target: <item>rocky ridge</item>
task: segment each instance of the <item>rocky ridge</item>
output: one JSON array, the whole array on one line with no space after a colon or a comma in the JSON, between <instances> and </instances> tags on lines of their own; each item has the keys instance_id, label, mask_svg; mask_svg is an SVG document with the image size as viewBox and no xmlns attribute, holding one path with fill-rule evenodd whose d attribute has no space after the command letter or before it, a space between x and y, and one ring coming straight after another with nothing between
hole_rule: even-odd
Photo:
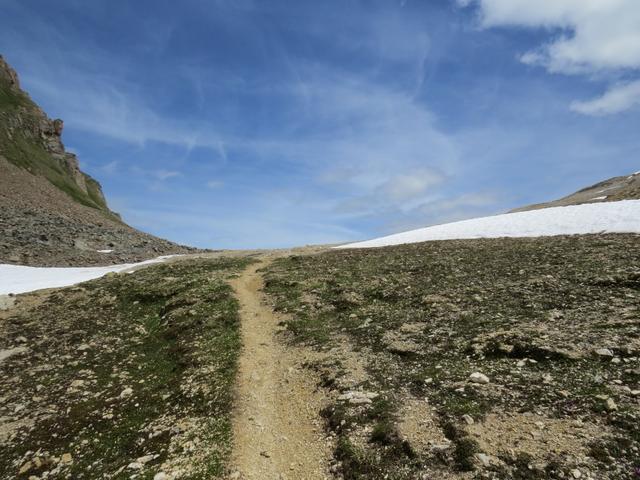
<instances>
[{"instance_id":1,"label":"rocky ridge","mask_svg":"<svg viewBox=\"0 0 640 480\"><path fill-rule=\"evenodd\" d=\"M12 263L36 266L67 266L102 265L143 260L161 255L187 253L194 250L141 232L125 224L108 206L99 182L80 170L76 155L66 151L61 139L65 123L60 119L52 119L21 89L18 75L0 55L0 232L0 263Z\"/></svg>"},{"instance_id":2,"label":"rocky ridge","mask_svg":"<svg viewBox=\"0 0 640 480\"><path fill-rule=\"evenodd\" d=\"M60 184L43 170L48 166L59 171L69 183L69 187L76 189L80 192L73 192L82 203L104 210L113 215L117 215L108 209L100 184L88 175L80 170L78 160L75 154L66 151L61 139L64 127L63 119L51 119L38 105L31 101L27 94L20 87L19 79L15 70L0 55L0 82L2 86L2 108L0 121L5 128L2 150L3 156L11 162L24 167L32 173L43 174L54 184ZM33 153L24 151L22 143L27 143L47 154L49 158L40 159L20 154ZM40 164L43 160L48 160L49 165Z\"/></svg>"},{"instance_id":3,"label":"rocky ridge","mask_svg":"<svg viewBox=\"0 0 640 480\"><path fill-rule=\"evenodd\" d=\"M614 177L597 183L557 200L522 207L515 209L510 212L517 212L541 209L543 208L605 202L619 201L624 200L640 199L640 171L624 176Z\"/></svg>"}]
</instances>

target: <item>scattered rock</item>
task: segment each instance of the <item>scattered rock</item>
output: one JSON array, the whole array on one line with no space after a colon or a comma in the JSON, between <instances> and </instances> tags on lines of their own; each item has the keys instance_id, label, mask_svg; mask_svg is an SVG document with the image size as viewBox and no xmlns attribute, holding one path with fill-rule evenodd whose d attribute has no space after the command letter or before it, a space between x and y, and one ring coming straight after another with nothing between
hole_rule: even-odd
<instances>
[{"instance_id":1,"label":"scattered rock","mask_svg":"<svg viewBox=\"0 0 640 480\"><path fill-rule=\"evenodd\" d=\"M612 358L614 357L614 353L609 349L605 348L602 348L595 350L595 354L600 357L605 358Z\"/></svg>"},{"instance_id":2,"label":"scattered rock","mask_svg":"<svg viewBox=\"0 0 640 480\"><path fill-rule=\"evenodd\" d=\"M119 397L122 399L124 399L130 397L133 393L133 389L129 387L127 387L120 393Z\"/></svg>"},{"instance_id":3,"label":"scattered rock","mask_svg":"<svg viewBox=\"0 0 640 480\"><path fill-rule=\"evenodd\" d=\"M482 384L486 384L490 383L490 378L485 375L479 372L473 372L469 377L469 381L473 383Z\"/></svg>"},{"instance_id":4,"label":"scattered rock","mask_svg":"<svg viewBox=\"0 0 640 480\"><path fill-rule=\"evenodd\" d=\"M18 474L22 475L30 471L33 467L33 463L30 461L29 461L22 465L22 466L19 470Z\"/></svg>"},{"instance_id":5,"label":"scattered rock","mask_svg":"<svg viewBox=\"0 0 640 480\"><path fill-rule=\"evenodd\" d=\"M612 398L608 397L605 403L606 410L612 412L612 411L616 411L619 409L618 408L615 402Z\"/></svg>"},{"instance_id":6,"label":"scattered rock","mask_svg":"<svg viewBox=\"0 0 640 480\"><path fill-rule=\"evenodd\" d=\"M0 295L0 311L8 310L14 306L15 302L15 297L7 295Z\"/></svg>"},{"instance_id":7,"label":"scattered rock","mask_svg":"<svg viewBox=\"0 0 640 480\"><path fill-rule=\"evenodd\" d=\"M144 465L153 460L153 459L157 457L154 455L145 455L147 456L143 456L136 459L136 462Z\"/></svg>"},{"instance_id":8,"label":"scattered rock","mask_svg":"<svg viewBox=\"0 0 640 480\"><path fill-rule=\"evenodd\" d=\"M369 404L373 402L371 401L379 396L379 394L374 392L350 391L339 396L337 400L343 401L347 401L351 404L356 405L365 404Z\"/></svg>"},{"instance_id":9,"label":"scattered rock","mask_svg":"<svg viewBox=\"0 0 640 480\"><path fill-rule=\"evenodd\" d=\"M18 347L15 347L11 349L1 350L0 351L0 362L1 362L15 355L17 355L25 353L29 350L27 349L29 348L22 346Z\"/></svg>"},{"instance_id":10,"label":"scattered rock","mask_svg":"<svg viewBox=\"0 0 640 480\"><path fill-rule=\"evenodd\" d=\"M483 453L477 453L475 456L482 466L486 467L490 467L491 465L490 457L487 455Z\"/></svg>"}]
</instances>

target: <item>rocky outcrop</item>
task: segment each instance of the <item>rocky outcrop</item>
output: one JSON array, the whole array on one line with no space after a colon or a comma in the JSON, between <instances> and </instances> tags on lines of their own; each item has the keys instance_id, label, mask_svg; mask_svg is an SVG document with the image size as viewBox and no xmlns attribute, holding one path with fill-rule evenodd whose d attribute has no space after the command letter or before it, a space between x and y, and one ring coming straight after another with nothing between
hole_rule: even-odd
<instances>
[{"instance_id":1,"label":"rocky outcrop","mask_svg":"<svg viewBox=\"0 0 640 480\"><path fill-rule=\"evenodd\" d=\"M17 100L13 108L4 108L0 110L0 114L6 129L6 134L10 140L15 139L17 133L40 146L50 155L52 163L61 169L82 193L93 200L97 207L107 209L104 195L98 182L92 182L90 192L87 175L80 170L78 160L75 154L66 151L62 139L64 124L63 119L50 119L43 110L31 101L27 93L21 90L18 75L0 55L0 79L11 92ZM11 161L11 155L4 155Z\"/></svg>"},{"instance_id":2,"label":"rocky outcrop","mask_svg":"<svg viewBox=\"0 0 640 480\"><path fill-rule=\"evenodd\" d=\"M0 263L13 263L37 266L102 265L143 260L166 254L187 253L194 250L141 232L123 223L118 215L109 209L99 183L81 170L76 155L66 151L62 139L65 123L60 119L52 119L21 89L17 73L0 56Z\"/></svg>"},{"instance_id":3,"label":"rocky outcrop","mask_svg":"<svg viewBox=\"0 0 640 480\"><path fill-rule=\"evenodd\" d=\"M20 91L20 86L18 76L16 72L4 59L0 54L0 79L1 79L7 82L11 89L15 91Z\"/></svg>"}]
</instances>

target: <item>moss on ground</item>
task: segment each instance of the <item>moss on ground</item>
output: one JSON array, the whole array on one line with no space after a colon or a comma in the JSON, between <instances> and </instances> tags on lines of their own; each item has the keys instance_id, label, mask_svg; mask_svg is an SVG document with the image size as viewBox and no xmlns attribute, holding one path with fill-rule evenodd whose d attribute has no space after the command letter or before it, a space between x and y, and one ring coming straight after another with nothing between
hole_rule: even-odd
<instances>
[{"instance_id":1,"label":"moss on ground","mask_svg":"<svg viewBox=\"0 0 640 480\"><path fill-rule=\"evenodd\" d=\"M336 458L341 460L344 478L415 478L420 471L442 476L444 471L471 470L472 478L547 478L564 478L579 467L601 478L627 478L638 465L637 419L640 414L637 397L630 392L640 387L640 238L635 235L595 235L590 236L433 242L377 249L339 250L313 256L295 256L276 261L267 273L266 290L273 299L276 309L291 314L286 326L289 340L324 351L340 350L345 343L352 352L366 352L368 383L360 385L363 390L379 392L390 402L382 419L357 414L364 408L335 403L326 425L339 439ZM481 424L487 414L538 415L550 422L570 419L597 426L605 439L592 448L599 453L578 464L571 453L537 452L529 473L521 472L524 453L504 454L495 451L496 463L485 467L474 457L477 447L469 436L450 433L465 430L464 415ZM354 446L352 441L359 433L373 430L376 440L392 438L399 410L409 398L424 399L433 407L441 429L449 433L452 449L427 451L414 458L379 441ZM469 374L479 371L491 378L487 386L469 383ZM324 384L333 389L339 383L329 377ZM610 349L611 357L596 354L599 349ZM607 399L614 400L615 409L608 407Z\"/></svg>"},{"instance_id":2,"label":"moss on ground","mask_svg":"<svg viewBox=\"0 0 640 480\"><path fill-rule=\"evenodd\" d=\"M0 478L24 478L49 471L57 478L131 478L151 478L160 471L183 472L181 478L216 478L222 476L231 443L230 413L233 399L233 385L240 346L238 305L226 280L249 263L248 259L217 259L178 262L146 268L131 274L118 274L52 293L40 306L19 310L3 322L3 348L22 342L29 347L28 354L14 357L0 364L4 405L1 415L13 415L13 420L26 422L0 448ZM32 466L20 477L19 470L30 461ZM64 464L64 453L71 453L72 463Z\"/></svg>"}]
</instances>

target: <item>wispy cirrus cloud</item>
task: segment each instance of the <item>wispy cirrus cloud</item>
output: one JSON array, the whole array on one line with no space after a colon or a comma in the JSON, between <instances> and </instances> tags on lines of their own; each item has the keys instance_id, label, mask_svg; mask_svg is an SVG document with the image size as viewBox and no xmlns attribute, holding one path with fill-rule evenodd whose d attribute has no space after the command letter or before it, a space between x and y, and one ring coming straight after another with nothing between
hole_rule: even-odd
<instances>
[{"instance_id":1,"label":"wispy cirrus cloud","mask_svg":"<svg viewBox=\"0 0 640 480\"><path fill-rule=\"evenodd\" d=\"M597 61L561 59L550 46L561 39L581 41L588 32L574 2L545 2L552 17L541 17L536 2L469 0L486 17L479 30L466 14L442 2L342 2L278 2L185 0L178 8L169 3L141 0L118 10L105 1L62 0L53 11L42 0L8 0L2 5L8 15L0 17L0 42L7 57L19 69L25 86L51 115L65 118L65 140L81 149L81 162L104 183L106 193L127 220L161 235L202 246L258 246L358 239L446 220L496 212L563 193L609 174L613 164L622 175L637 149L635 134L621 119L607 133L593 116L620 111L630 102L628 90L620 102L609 92L591 101L594 89L582 79L589 78L622 88L633 83L634 69L601 66ZM491 30L500 25L536 29L536 33L549 32L548 42L529 43L532 37ZM589 67L585 75L559 78L545 72L571 73ZM574 116L566 107L575 97L587 100L573 103ZM520 4L522 12L513 12L508 5ZM616 52L608 61L625 62ZM574 8L559 13L555 4ZM543 67L530 69L524 61Z\"/></svg>"}]
</instances>

